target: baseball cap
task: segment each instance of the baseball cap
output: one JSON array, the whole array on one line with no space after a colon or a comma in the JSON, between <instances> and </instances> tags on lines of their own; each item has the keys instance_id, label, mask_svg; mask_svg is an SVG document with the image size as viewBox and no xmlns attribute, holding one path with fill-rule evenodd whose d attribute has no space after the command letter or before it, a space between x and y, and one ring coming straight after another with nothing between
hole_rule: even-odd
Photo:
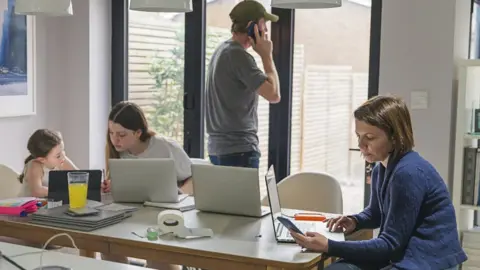
<instances>
[{"instance_id":1,"label":"baseball cap","mask_svg":"<svg viewBox=\"0 0 480 270\"><path fill-rule=\"evenodd\" d=\"M244 0L236 5L232 10L230 14L230 19L231 17L232 22L242 22L257 21L262 18L263 18L267 21L277 22L279 18L278 16L267 12L264 6L260 3L254 0Z\"/></svg>"}]
</instances>

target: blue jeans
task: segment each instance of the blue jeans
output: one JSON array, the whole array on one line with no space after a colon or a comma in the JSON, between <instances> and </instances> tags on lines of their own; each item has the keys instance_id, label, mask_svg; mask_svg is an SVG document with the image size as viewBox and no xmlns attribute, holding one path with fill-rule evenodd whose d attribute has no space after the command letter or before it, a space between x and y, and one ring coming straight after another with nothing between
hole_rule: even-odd
<instances>
[{"instance_id":1,"label":"blue jeans","mask_svg":"<svg viewBox=\"0 0 480 270\"><path fill-rule=\"evenodd\" d=\"M236 153L224 155L210 155L209 157L212 164L216 165L227 166L240 167L259 168L260 153L253 151L248 152Z\"/></svg>"}]
</instances>

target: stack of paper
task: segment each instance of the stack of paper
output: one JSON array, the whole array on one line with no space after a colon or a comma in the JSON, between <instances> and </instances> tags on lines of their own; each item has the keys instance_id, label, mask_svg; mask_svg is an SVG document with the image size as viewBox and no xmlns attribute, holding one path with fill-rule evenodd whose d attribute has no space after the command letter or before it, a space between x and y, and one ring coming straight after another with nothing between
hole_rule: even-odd
<instances>
[{"instance_id":1,"label":"stack of paper","mask_svg":"<svg viewBox=\"0 0 480 270\"><path fill-rule=\"evenodd\" d=\"M144 203L144 206L147 206L160 208L173 209L178 210L183 212L195 209L195 204L194 197L192 196L188 196L183 199L179 202L175 203L166 203L150 202L148 201Z\"/></svg>"}]
</instances>

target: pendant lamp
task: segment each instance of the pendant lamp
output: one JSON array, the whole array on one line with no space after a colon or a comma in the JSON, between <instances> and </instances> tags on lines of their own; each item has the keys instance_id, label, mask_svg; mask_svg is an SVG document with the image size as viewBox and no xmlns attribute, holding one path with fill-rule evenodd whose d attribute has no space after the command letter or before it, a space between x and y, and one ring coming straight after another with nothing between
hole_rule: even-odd
<instances>
[{"instance_id":1,"label":"pendant lamp","mask_svg":"<svg viewBox=\"0 0 480 270\"><path fill-rule=\"evenodd\" d=\"M72 4L71 0L16 0L15 5L15 13L21 15L30 15L53 16L69 16L73 15Z\"/></svg>"},{"instance_id":2,"label":"pendant lamp","mask_svg":"<svg viewBox=\"0 0 480 270\"><path fill-rule=\"evenodd\" d=\"M341 7L342 5L342 0L272 0L272 4L271 5L272 7L290 9L317 9L332 8Z\"/></svg>"},{"instance_id":3,"label":"pendant lamp","mask_svg":"<svg viewBox=\"0 0 480 270\"><path fill-rule=\"evenodd\" d=\"M156 12L175 12L184 13L193 11L192 4L192 0L131 0L130 5L130 9L135 11Z\"/></svg>"}]
</instances>

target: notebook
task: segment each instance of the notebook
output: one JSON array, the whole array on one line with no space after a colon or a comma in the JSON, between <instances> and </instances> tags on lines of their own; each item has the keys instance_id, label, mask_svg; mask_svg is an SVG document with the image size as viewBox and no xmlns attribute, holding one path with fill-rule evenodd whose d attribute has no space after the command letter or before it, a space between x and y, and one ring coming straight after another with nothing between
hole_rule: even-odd
<instances>
[{"instance_id":1,"label":"notebook","mask_svg":"<svg viewBox=\"0 0 480 270\"><path fill-rule=\"evenodd\" d=\"M144 206L156 207L160 208L173 209L178 210L183 212L195 209L195 203L194 198L193 196L189 196L177 203L162 203L150 202L148 201L144 202Z\"/></svg>"}]
</instances>

